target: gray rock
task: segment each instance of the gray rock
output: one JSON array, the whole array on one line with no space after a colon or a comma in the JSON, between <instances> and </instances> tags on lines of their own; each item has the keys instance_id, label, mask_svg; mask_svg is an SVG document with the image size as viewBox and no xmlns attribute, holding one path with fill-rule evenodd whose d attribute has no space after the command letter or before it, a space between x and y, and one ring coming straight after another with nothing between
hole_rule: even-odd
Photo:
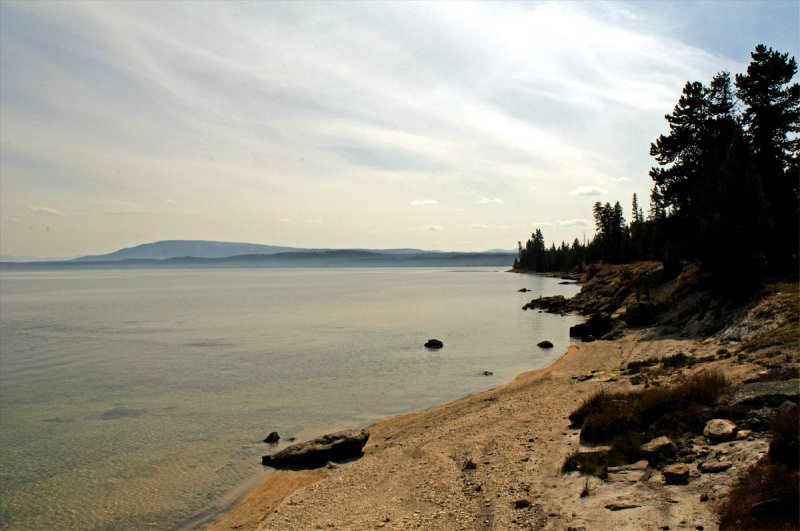
<instances>
[{"instance_id":1,"label":"gray rock","mask_svg":"<svg viewBox=\"0 0 800 531\"><path fill-rule=\"evenodd\" d=\"M733 439L736 435L738 428L735 423L727 419L712 419L707 422L703 432L704 436L710 440L717 442L727 441Z\"/></svg>"},{"instance_id":2,"label":"gray rock","mask_svg":"<svg viewBox=\"0 0 800 531\"><path fill-rule=\"evenodd\" d=\"M627 465L615 466L611 466L607 469L609 473L622 473L630 471L642 471L646 470L649 465L648 461L642 460L635 463Z\"/></svg>"},{"instance_id":3,"label":"gray rock","mask_svg":"<svg viewBox=\"0 0 800 531\"><path fill-rule=\"evenodd\" d=\"M679 484L688 482L690 471L688 466L682 463L678 463L664 468L662 471L662 476L667 484Z\"/></svg>"},{"instance_id":4,"label":"gray rock","mask_svg":"<svg viewBox=\"0 0 800 531\"><path fill-rule=\"evenodd\" d=\"M431 349L439 349L443 347L443 343L441 340L435 339L430 339L425 343L424 347Z\"/></svg>"},{"instance_id":5,"label":"gray rock","mask_svg":"<svg viewBox=\"0 0 800 531\"><path fill-rule=\"evenodd\" d=\"M541 297L534 299L522 307L523 310L534 309L542 309L548 312L556 312L566 307L567 301L564 296L560 295L557 296Z\"/></svg>"},{"instance_id":6,"label":"gray rock","mask_svg":"<svg viewBox=\"0 0 800 531\"><path fill-rule=\"evenodd\" d=\"M605 508L611 511L617 511L637 508L642 506L638 504L632 503L618 502L620 503L613 503L605 505Z\"/></svg>"},{"instance_id":7,"label":"gray rock","mask_svg":"<svg viewBox=\"0 0 800 531\"><path fill-rule=\"evenodd\" d=\"M640 449L650 461L669 460L674 460L677 454L677 446L672 440L665 436L661 436L646 443L641 445Z\"/></svg>"},{"instance_id":8,"label":"gray rock","mask_svg":"<svg viewBox=\"0 0 800 531\"><path fill-rule=\"evenodd\" d=\"M724 471L728 469L733 465L729 462L719 462L703 461L698 466L698 470L704 473L715 473Z\"/></svg>"},{"instance_id":9,"label":"gray rock","mask_svg":"<svg viewBox=\"0 0 800 531\"><path fill-rule=\"evenodd\" d=\"M369 437L368 431L360 430L350 430L326 435L308 442L301 443L290 446L272 455L266 455L262 457L262 464L273 468L294 469L318 468L326 465L328 461L334 461L354 458L362 455L362 450Z\"/></svg>"}]
</instances>

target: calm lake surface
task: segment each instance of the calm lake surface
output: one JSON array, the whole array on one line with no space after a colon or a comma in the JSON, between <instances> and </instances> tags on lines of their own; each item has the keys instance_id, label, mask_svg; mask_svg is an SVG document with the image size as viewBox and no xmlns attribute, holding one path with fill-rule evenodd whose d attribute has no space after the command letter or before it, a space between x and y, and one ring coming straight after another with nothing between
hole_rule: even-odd
<instances>
[{"instance_id":1,"label":"calm lake surface","mask_svg":"<svg viewBox=\"0 0 800 531\"><path fill-rule=\"evenodd\" d=\"M270 473L259 464L261 455L283 448L260 442L271 431L302 440L340 429L362 427L385 418L431 407L508 382L520 372L546 366L564 353L569 342L568 327L580 319L519 310L524 303L539 295L573 295L579 289L550 278L511 274L492 269L177 270L0 272L0 529L165 529L192 526L234 501L242 489ZM446 344L439 352L422 348L424 341L436 337ZM545 351L535 345L546 338L556 347ZM521 286L533 290L529 293L516 293Z\"/></svg>"}]
</instances>

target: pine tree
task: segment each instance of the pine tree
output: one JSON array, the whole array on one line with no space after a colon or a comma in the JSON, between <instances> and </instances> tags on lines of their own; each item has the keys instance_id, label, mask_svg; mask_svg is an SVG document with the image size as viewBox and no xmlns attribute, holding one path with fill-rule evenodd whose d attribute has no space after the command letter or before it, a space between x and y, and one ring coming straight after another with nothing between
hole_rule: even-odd
<instances>
[{"instance_id":1,"label":"pine tree","mask_svg":"<svg viewBox=\"0 0 800 531\"><path fill-rule=\"evenodd\" d=\"M797 253L800 236L800 204L799 181L797 172L798 142L797 134L800 130L800 91L797 83L790 83L797 70L796 60L762 45L757 46L751 56L752 60L745 74L737 74L736 79L737 96L745 105L743 119L754 153L755 164L762 181L767 205L774 229L768 232L767 253L772 269L778 271L789 271L798 267Z\"/></svg>"}]
</instances>

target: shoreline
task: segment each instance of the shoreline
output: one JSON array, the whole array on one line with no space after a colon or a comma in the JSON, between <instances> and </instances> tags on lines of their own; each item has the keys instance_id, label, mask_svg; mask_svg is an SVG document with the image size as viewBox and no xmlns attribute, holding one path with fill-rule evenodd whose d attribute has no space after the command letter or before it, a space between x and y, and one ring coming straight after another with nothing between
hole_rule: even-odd
<instances>
[{"instance_id":1,"label":"shoreline","mask_svg":"<svg viewBox=\"0 0 800 531\"><path fill-rule=\"evenodd\" d=\"M370 438L360 459L342 465L307 471L276 471L233 508L211 524L207 529L355 528L400 527L444 528L513 528L520 509L514 504L530 502L525 511L541 513L531 516L542 527L626 527L630 515L603 510L591 518L577 518L568 512L569 500L577 500L585 481L576 472L572 478L561 474L560 468L568 453L578 447L578 430L570 428L567 416L598 389L619 385L612 376L577 380L598 371L612 372L629 361L685 350L705 355L718 349L717 341L702 342L665 336L652 329L631 331L622 339L570 345L564 355L547 367L522 373L501 386L426 410L380 421L368 427ZM709 530L715 526L709 514L695 521ZM464 470L463 461L475 462L475 469ZM663 516L670 504L655 511ZM648 527L648 517L638 525Z\"/></svg>"},{"instance_id":2,"label":"shoreline","mask_svg":"<svg viewBox=\"0 0 800 531\"><path fill-rule=\"evenodd\" d=\"M758 381L777 356L797 365L796 293L779 292L734 311L721 329L709 335L697 334L697 322L685 336L676 335L682 325L667 320L664 327L651 326L628 329L591 342L571 344L560 358L543 368L523 372L505 384L430 409L380 421L366 428L370 435L362 458L313 470L275 472L232 509L215 520L207 529L589 529L718 529L717 510L736 478L766 454L768 443L763 432L729 442L712 442L701 436L686 434L680 446L690 452L682 462L689 463L692 479L679 485L666 482L658 466L645 462L619 467L605 479L561 470L568 455L592 448L580 442L580 428L571 426L569 415L595 393L642 389L642 375L624 370L630 362L685 356L696 361L680 368L648 371L645 386L670 386L706 370L722 374L734 387L745 381ZM588 309L608 300L606 291L618 292L625 270L617 268L595 276L582 291L576 306ZM669 298L690 278L690 274L652 288L657 300L680 304ZM724 472L707 473L702 467L708 452L713 460L726 456ZM781 340L754 344L774 334ZM652 267L633 266L649 275Z\"/></svg>"}]
</instances>

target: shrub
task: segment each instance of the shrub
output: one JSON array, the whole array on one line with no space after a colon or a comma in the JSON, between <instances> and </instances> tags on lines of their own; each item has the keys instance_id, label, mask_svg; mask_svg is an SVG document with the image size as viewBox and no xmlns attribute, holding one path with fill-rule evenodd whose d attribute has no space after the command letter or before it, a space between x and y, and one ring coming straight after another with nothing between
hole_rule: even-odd
<instances>
[{"instance_id":1,"label":"shrub","mask_svg":"<svg viewBox=\"0 0 800 531\"><path fill-rule=\"evenodd\" d=\"M739 478L729 493L727 499L719 506L720 529L778 529L800 529L800 473L798 473L798 446L800 442L798 409L782 410L772 424L768 456L760 461Z\"/></svg>"},{"instance_id":2,"label":"shrub","mask_svg":"<svg viewBox=\"0 0 800 531\"><path fill-rule=\"evenodd\" d=\"M576 453L569 456L562 467L563 471L576 470L604 477L608 467L629 463L643 458L640 447L643 443L662 435L677 438L687 432L700 432L706 419L702 408L713 403L718 395L728 384L720 373L699 373L680 384L670 387L651 388L627 392L613 393L602 391L585 401L580 408L570 415L570 419L575 427L581 426L580 439L588 442L610 444L612 449L608 455L596 457L596 462L587 462L583 455L579 464Z\"/></svg>"},{"instance_id":3,"label":"shrub","mask_svg":"<svg viewBox=\"0 0 800 531\"><path fill-rule=\"evenodd\" d=\"M799 529L800 524L798 520L800 492L798 486L800 479L798 472L785 465L766 462L758 464L750 469L741 477L730 491L726 500L719 508L720 530L776 529Z\"/></svg>"},{"instance_id":4,"label":"shrub","mask_svg":"<svg viewBox=\"0 0 800 531\"><path fill-rule=\"evenodd\" d=\"M781 410L773 422L771 433L769 449L769 457L772 462L781 463L797 469L800 464L800 420L797 407L789 410Z\"/></svg>"}]
</instances>

